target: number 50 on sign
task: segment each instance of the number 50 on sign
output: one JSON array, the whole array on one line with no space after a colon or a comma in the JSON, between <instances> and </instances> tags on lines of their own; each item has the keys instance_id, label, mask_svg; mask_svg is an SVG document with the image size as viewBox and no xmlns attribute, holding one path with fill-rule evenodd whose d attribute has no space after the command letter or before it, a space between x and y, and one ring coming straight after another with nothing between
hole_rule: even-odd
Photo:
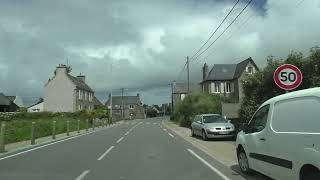
<instances>
[{"instance_id":1,"label":"number 50 on sign","mask_svg":"<svg viewBox=\"0 0 320 180\"><path fill-rule=\"evenodd\" d=\"M279 66L274 73L274 80L277 86L285 90L292 90L296 88L301 84L302 80L302 74L299 68L293 65L289 64L286 64Z\"/></svg>"}]
</instances>

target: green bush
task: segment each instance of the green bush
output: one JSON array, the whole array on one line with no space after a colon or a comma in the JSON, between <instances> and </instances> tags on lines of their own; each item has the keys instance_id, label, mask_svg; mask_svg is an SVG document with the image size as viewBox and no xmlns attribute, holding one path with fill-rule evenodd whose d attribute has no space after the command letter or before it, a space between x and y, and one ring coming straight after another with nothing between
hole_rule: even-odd
<instances>
[{"instance_id":1,"label":"green bush","mask_svg":"<svg viewBox=\"0 0 320 180\"><path fill-rule=\"evenodd\" d=\"M295 65L300 69L303 75L303 80L299 87L293 91L314 87L318 87L320 84L320 77L319 73L320 63L320 50L319 46L314 48L311 48L309 56L303 57L302 53L295 52L291 52L285 60L279 59L274 59L272 56L268 57L266 67L261 70L261 71L247 77L242 81L244 96L239 111L239 116L242 123L248 122L248 121L260 105L265 101L271 98L285 93L286 92L275 85L273 78L273 74L277 67L278 67L282 64L287 64L287 63Z\"/></svg>"},{"instance_id":2,"label":"green bush","mask_svg":"<svg viewBox=\"0 0 320 180\"><path fill-rule=\"evenodd\" d=\"M210 113L214 113L221 114L221 102L220 97L211 94L203 93L193 93L195 94L190 94L186 96L184 100L177 104L173 114L172 119L180 124L180 126L189 127L191 127L190 126L195 115L200 114Z\"/></svg>"}]
</instances>

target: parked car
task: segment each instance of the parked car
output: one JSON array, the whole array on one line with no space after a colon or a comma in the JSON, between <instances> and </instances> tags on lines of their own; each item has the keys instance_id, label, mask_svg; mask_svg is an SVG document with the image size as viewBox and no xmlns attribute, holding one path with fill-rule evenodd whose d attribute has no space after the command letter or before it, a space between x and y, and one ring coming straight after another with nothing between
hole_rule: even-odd
<instances>
[{"instance_id":1,"label":"parked car","mask_svg":"<svg viewBox=\"0 0 320 180\"><path fill-rule=\"evenodd\" d=\"M191 125L191 132L192 136L201 136L203 140L207 140L210 138L233 138L235 135L235 129L233 124L224 117L218 114L202 114L200 115L196 115Z\"/></svg>"},{"instance_id":2,"label":"parked car","mask_svg":"<svg viewBox=\"0 0 320 180\"><path fill-rule=\"evenodd\" d=\"M285 180L316 180L320 179L320 94L320 88L313 88L311 89L296 91L275 97L263 103L253 116L249 122L242 131L238 133L236 141L238 161L241 171L245 173L249 173L251 169L262 173L274 179Z\"/></svg>"}]
</instances>

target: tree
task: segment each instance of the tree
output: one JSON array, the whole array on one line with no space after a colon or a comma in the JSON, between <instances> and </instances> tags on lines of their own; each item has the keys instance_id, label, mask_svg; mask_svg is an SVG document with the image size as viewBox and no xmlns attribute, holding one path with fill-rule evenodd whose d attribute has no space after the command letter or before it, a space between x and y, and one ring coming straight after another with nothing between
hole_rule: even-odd
<instances>
[{"instance_id":1,"label":"tree","mask_svg":"<svg viewBox=\"0 0 320 180\"><path fill-rule=\"evenodd\" d=\"M193 93L195 94L190 94L186 96L184 100L177 104L176 108L174 109L173 116L173 120L176 121L182 126L186 127L190 127L192 121L195 115L200 114L210 113L214 113L221 114L221 102L220 97L219 97L215 95L204 93Z\"/></svg>"},{"instance_id":2,"label":"tree","mask_svg":"<svg viewBox=\"0 0 320 180\"><path fill-rule=\"evenodd\" d=\"M291 64L295 65L300 68L303 75L303 80L299 87L293 91L319 86L320 84L320 78L319 73L317 67L320 67L320 48L316 47L317 48L311 48L309 57L304 58L302 53L292 51L285 60L280 60L282 59L275 60L273 56L269 56L267 59L267 64L265 68L255 74L248 77L242 81L244 95L239 112L239 117L242 122L247 122L260 105L265 101L271 98L285 93L286 92L275 85L273 78L273 74L277 67L278 67L282 64Z\"/></svg>"}]
</instances>

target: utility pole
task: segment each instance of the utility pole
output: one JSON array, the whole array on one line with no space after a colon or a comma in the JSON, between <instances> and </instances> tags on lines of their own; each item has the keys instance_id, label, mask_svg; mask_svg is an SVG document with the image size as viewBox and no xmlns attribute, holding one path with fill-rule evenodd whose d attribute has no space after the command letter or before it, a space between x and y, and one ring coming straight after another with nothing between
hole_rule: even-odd
<instances>
[{"instance_id":1,"label":"utility pole","mask_svg":"<svg viewBox=\"0 0 320 180\"><path fill-rule=\"evenodd\" d=\"M189 94L190 90L190 78L189 65L189 56L187 56L187 79L188 87L188 91L187 91Z\"/></svg>"},{"instance_id":2,"label":"utility pole","mask_svg":"<svg viewBox=\"0 0 320 180\"><path fill-rule=\"evenodd\" d=\"M108 123L112 123L112 115L113 117L112 112L113 109L112 98L113 100L112 95L112 89L113 85L112 87L112 82L113 80L112 79L113 75L112 77L113 69L113 65L111 60L111 81L110 86L111 84L110 98L110 115L109 120L110 122Z\"/></svg>"},{"instance_id":3,"label":"utility pole","mask_svg":"<svg viewBox=\"0 0 320 180\"><path fill-rule=\"evenodd\" d=\"M124 110L124 106L123 108L124 105L123 100L124 92L124 88L121 88L122 93L121 100L121 120L125 119L124 118L124 111L123 113Z\"/></svg>"}]
</instances>

